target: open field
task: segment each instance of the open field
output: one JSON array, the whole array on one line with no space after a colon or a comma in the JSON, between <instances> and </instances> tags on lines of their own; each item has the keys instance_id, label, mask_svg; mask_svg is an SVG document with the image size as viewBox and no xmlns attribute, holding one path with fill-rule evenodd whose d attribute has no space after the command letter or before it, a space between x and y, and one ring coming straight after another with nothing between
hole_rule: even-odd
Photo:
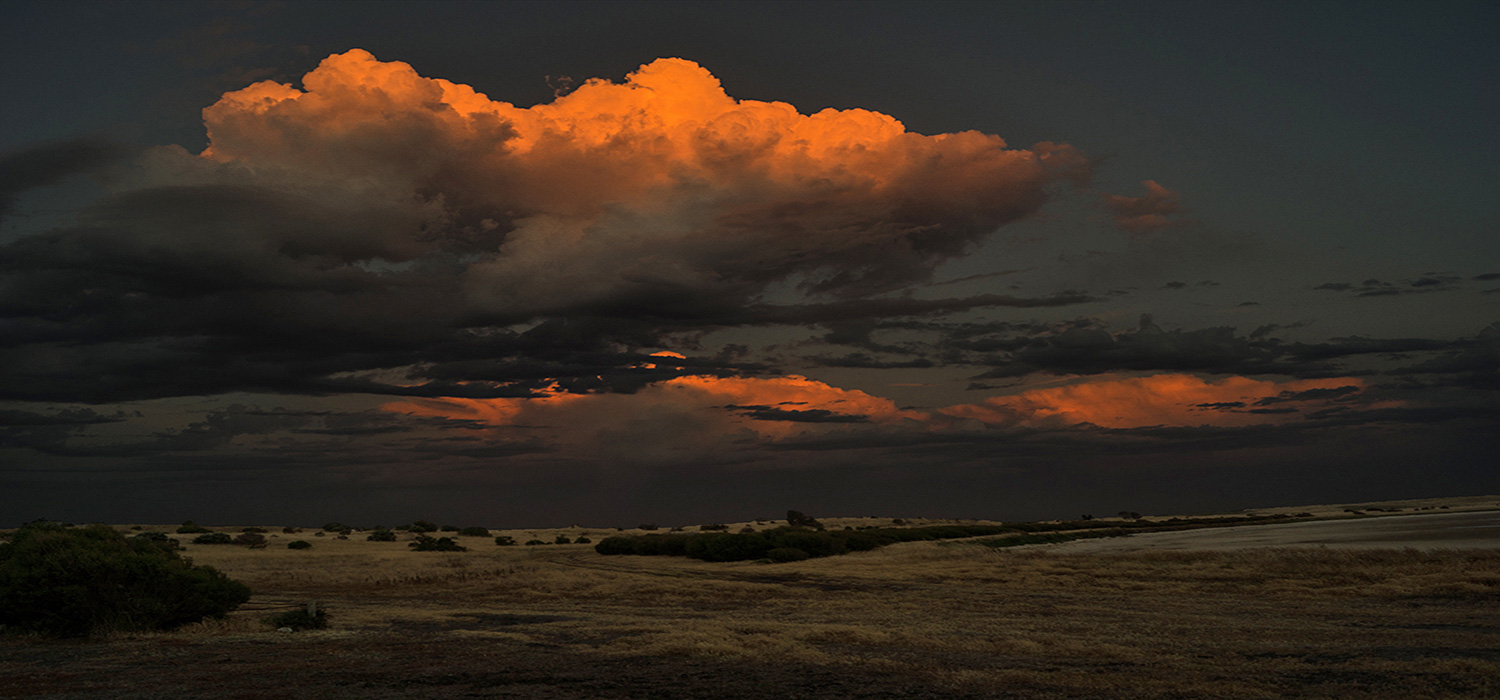
<instances>
[{"instance_id":1,"label":"open field","mask_svg":"<svg viewBox=\"0 0 1500 700\"><path fill-rule=\"evenodd\" d=\"M490 538L460 537L468 553L413 552L405 544L282 534L267 549L187 545L188 555L250 585L256 594L245 610L174 632L63 642L23 637L0 638L0 698L452 698L1199 698L1500 698L1500 548L1426 549L1255 548L1220 551L1069 552L1070 547L1156 536L996 550L969 542L913 542L873 551L786 564L712 563L668 557L601 557L588 545L496 547ZM313 598L329 613L330 630L277 634L262 619ZM1425 516L1391 515L1359 521L1390 527ZM297 537L315 542L308 551L287 550L284 543ZM514 534L550 539L551 531L518 531ZM1480 501L1448 509L1479 511ZM1290 529L1316 523L1256 526ZM592 530L595 541L612 531Z\"/></svg>"}]
</instances>

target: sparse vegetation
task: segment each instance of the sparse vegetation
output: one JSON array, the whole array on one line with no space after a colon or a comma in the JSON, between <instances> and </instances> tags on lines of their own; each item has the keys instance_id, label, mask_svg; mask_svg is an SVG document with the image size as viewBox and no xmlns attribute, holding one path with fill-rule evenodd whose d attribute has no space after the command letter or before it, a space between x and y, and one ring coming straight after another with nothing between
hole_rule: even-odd
<instances>
[{"instance_id":1,"label":"sparse vegetation","mask_svg":"<svg viewBox=\"0 0 1500 700\"><path fill-rule=\"evenodd\" d=\"M261 534L253 532L243 532L231 540L235 544L244 545L253 548L264 548L267 542L266 537Z\"/></svg>"},{"instance_id":2,"label":"sparse vegetation","mask_svg":"<svg viewBox=\"0 0 1500 700\"><path fill-rule=\"evenodd\" d=\"M421 535L408 545L415 551L430 551L457 552L468 551L466 547L458 544L449 537L434 538L426 535Z\"/></svg>"},{"instance_id":3,"label":"sparse vegetation","mask_svg":"<svg viewBox=\"0 0 1500 700\"><path fill-rule=\"evenodd\" d=\"M314 614L309 614L305 608L300 608L269 617L266 622L274 628L288 628L298 631L310 629L323 629L327 627L327 620L326 611L320 607Z\"/></svg>"},{"instance_id":4,"label":"sparse vegetation","mask_svg":"<svg viewBox=\"0 0 1500 700\"><path fill-rule=\"evenodd\" d=\"M815 520L792 510L787 519L804 524L753 532L725 533L676 533L609 537L595 546L597 553L614 555L625 554L681 556L720 562L766 559L771 550L781 548L799 549L814 558L874 549L899 542L960 539L985 536L1045 533L1076 533L1016 542L1022 544L1065 541L1087 537L1120 536L1140 531L1185 529L1233 525L1287 519L1286 515L1236 516L1187 520L1177 518L1154 522L1143 519L1109 522L1095 520L993 525L948 525L921 527L843 529L839 530L809 529L806 523Z\"/></svg>"},{"instance_id":5,"label":"sparse vegetation","mask_svg":"<svg viewBox=\"0 0 1500 700\"><path fill-rule=\"evenodd\" d=\"M488 537L492 535L487 528L475 526L471 526L460 529L459 533L461 536L480 537Z\"/></svg>"},{"instance_id":6,"label":"sparse vegetation","mask_svg":"<svg viewBox=\"0 0 1500 700\"><path fill-rule=\"evenodd\" d=\"M495 544L499 546L512 546L516 545L516 542L512 536L506 535L502 535L494 537Z\"/></svg>"},{"instance_id":7,"label":"sparse vegetation","mask_svg":"<svg viewBox=\"0 0 1500 700\"><path fill-rule=\"evenodd\" d=\"M566 535L559 534L555 538L553 543L561 545L566 544L570 544L571 542L570 538Z\"/></svg>"},{"instance_id":8,"label":"sparse vegetation","mask_svg":"<svg viewBox=\"0 0 1500 700\"><path fill-rule=\"evenodd\" d=\"M287 549L300 550L310 549L312 545L310 542L303 540L298 540L287 543Z\"/></svg>"},{"instance_id":9,"label":"sparse vegetation","mask_svg":"<svg viewBox=\"0 0 1500 700\"><path fill-rule=\"evenodd\" d=\"M58 636L80 636L109 631L172 629L208 617L221 617L249 599L250 589L209 567L197 567L158 541L137 537L129 539L103 524L73 530L52 524L23 526L7 544L0 544L0 626Z\"/></svg>"},{"instance_id":10,"label":"sparse vegetation","mask_svg":"<svg viewBox=\"0 0 1500 700\"><path fill-rule=\"evenodd\" d=\"M192 544L206 545L229 544L233 544L233 539L228 533L214 532L210 532L205 534L200 535L192 540Z\"/></svg>"},{"instance_id":11,"label":"sparse vegetation","mask_svg":"<svg viewBox=\"0 0 1500 700\"><path fill-rule=\"evenodd\" d=\"M376 529L367 535L366 540L380 542L393 542L397 540L396 532L390 530Z\"/></svg>"},{"instance_id":12,"label":"sparse vegetation","mask_svg":"<svg viewBox=\"0 0 1500 700\"><path fill-rule=\"evenodd\" d=\"M208 528L200 526L190 520L183 522L176 530L176 534L198 534L211 532Z\"/></svg>"}]
</instances>

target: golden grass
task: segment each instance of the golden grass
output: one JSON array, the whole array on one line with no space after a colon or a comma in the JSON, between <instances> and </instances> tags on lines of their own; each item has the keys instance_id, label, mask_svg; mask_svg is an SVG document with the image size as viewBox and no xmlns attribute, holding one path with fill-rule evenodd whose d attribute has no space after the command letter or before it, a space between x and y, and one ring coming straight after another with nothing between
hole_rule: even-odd
<instances>
[{"instance_id":1,"label":"golden grass","mask_svg":"<svg viewBox=\"0 0 1500 700\"><path fill-rule=\"evenodd\" d=\"M1006 687L1044 695L1429 698L1496 696L1500 656L1493 651L1500 628L1500 551L1265 549L1224 552L1157 552L1116 555L1057 554L1040 547L998 550L967 543L912 542L875 551L789 564L717 564L672 558L600 557L589 546L499 547L472 537L468 553L411 552L404 544L323 538L309 551L190 545L188 555L248 583L257 592L248 611L173 633L191 638L271 633L255 626L267 610L317 598L333 620L330 634L357 635L389 631L550 645L615 656L689 657L858 668L919 678L955 689Z\"/></svg>"}]
</instances>

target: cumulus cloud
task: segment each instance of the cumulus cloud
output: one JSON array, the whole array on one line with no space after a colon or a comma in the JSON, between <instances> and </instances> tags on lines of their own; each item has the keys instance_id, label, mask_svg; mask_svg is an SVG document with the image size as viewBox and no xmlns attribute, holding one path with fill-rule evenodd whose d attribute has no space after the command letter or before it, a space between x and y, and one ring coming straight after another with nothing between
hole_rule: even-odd
<instances>
[{"instance_id":1,"label":"cumulus cloud","mask_svg":"<svg viewBox=\"0 0 1500 700\"><path fill-rule=\"evenodd\" d=\"M406 63L379 61L365 51L354 50L327 58L296 87L267 81L228 94L204 112L211 144L201 157L269 180L338 182L373 196L441 202L438 224L453 234L501 243L465 273L466 288L480 307L508 315L553 312L582 303L705 287L738 292L796 274L808 288L859 294L926 277L937 261L959 254L978 238L1041 207L1047 183L1074 174L1084 161L1071 147L1048 143L1031 150L1008 148L1001 138L973 131L929 136L913 133L889 115L857 109L801 114L789 104L733 99L706 69L688 60L659 58L618 83L594 79L550 103L524 108L490 98L465 85L422 77Z\"/></svg>"},{"instance_id":2,"label":"cumulus cloud","mask_svg":"<svg viewBox=\"0 0 1500 700\"><path fill-rule=\"evenodd\" d=\"M1181 211L1180 193L1169 189L1152 180L1142 182L1148 192L1139 198L1120 195L1101 195L1100 203L1112 216L1114 225L1123 231L1133 234L1147 234L1176 223L1168 217Z\"/></svg>"},{"instance_id":3,"label":"cumulus cloud","mask_svg":"<svg viewBox=\"0 0 1500 700\"><path fill-rule=\"evenodd\" d=\"M655 60L618 82L593 79L551 102L522 108L359 50L329 56L296 85L264 81L225 94L203 112L210 145L199 155L171 145L143 153L133 176L65 228L23 237L0 249L1 399L102 401L243 391L318 393L331 391L512 396L541 392L555 380L570 391L633 390L677 373L641 374L634 349L665 345L664 334L702 327L817 323L819 318L930 314L990 306L1047 307L1092 301L1077 292L1033 299L990 294L947 301L868 296L927 279L934 268L1000 227L1036 213L1052 183L1086 179L1088 162L1064 143L1013 149L997 136L975 132L929 135L912 133L893 117L861 109L801 113L786 103L733 99L706 68L682 59ZM23 156L38 163L10 191L94 165L104 152L77 144ZM802 291L798 303L768 304L763 297L770 288ZM477 367L487 376L466 385L458 370Z\"/></svg>"}]
</instances>

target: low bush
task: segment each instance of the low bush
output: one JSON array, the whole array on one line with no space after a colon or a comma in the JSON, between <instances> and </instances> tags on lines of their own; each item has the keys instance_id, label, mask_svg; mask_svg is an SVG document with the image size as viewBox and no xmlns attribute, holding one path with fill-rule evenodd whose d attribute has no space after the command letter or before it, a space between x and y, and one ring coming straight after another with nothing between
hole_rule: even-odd
<instances>
[{"instance_id":1,"label":"low bush","mask_svg":"<svg viewBox=\"0 0 1500 700\"><path fill-rule=\"evenodd\" d=\"M18 630L58 636L80 636L111 631L168 630L209 617L221 617L250 599L250 588L207 566L197 566L150 538L128 538L102 524L73 530L53 524L23 526L7 544L0 544L0 625Z\"/></svg>"},{"instance_id":2,"label":"low bush","mask_svg":"<svg viewBox=\"0 0 1500 700\"><path fill-rule=\"evenodd\" d=\"M193 544L209 545L212 544L229 544L233 543L233 539L228 533L210 532L206 534L200 535L192 540Z\"/></svg>"},{"instance_id":3,"label":"low bush","mask_svg":"<svg viewBox=\"0 0 1500 700\"><path fill-rule=\"evenodd\" d=\"M338 522L330 522L322 525L322 530L326 532L340 532L348 529L346 526Z\"/></svg>"},{"instance_id":4,"label":"low bush","mask_svg":"<svg viewBox=\"0 0 1500 700\"><path fill-rule=\"evenodd\" d=\"M298 540L287 543L287 549L299 550L308 549L312 547L311 543L304 540Z\"/></svg>"},{"instance_id":5,"label":"low bush","mask_svg":"<svg viewBox=\"0 0 1500 700\"><path fill-rule=\"evenodd\" d=\"M495 544L499 546L513 546L517 544L512 536L504 535L494 537Z\"/></svg>"},{"instance_id":6,"label":"low bush","mask_svg":"<svg viewBox=\"0 0 1500 700\"><path fill-rule=\"evenodd\" d=\"M176 531L177 534L192 534L207 533L211 531L207 528L196 524L193 521L189 520L183 522L181 526Z\"/></svg>"},{"instance_id":7,"label":"low bush","mask_svg":"<svg viewBox=\"0 0 1500 700\"><path fill-rule=\"evenodd\" d=\"M251 548L265 548L267 540L264 535L258 533L244 532L232 539L233 544L245 545Z\"/></svg>"},{"instance_id":8,"label":"low bush","mask_svg":"<svg viewBox=\"0 0 1500 700\"><path fill-rule=\"evenodd\" d=\"M378 529L373 531L366 537L367 541L388 542L393 542L397 540L396 532L389 530Z\"/></svg>"},{"instance_id":9,"label":"low bush","mask_svg":"<svg viewBox=\"0 0 1500 700\"><path fill-rule=\"evenodd\" d=\"M260 534L268 532L265 528L255 527L247 527L242 529L242 533Z\"/></svg>"},{"instance_id":10,"label":"low bush","mask_svg":"<svg viewBox=\"0 0 1500 700\"><path fill-rule=\"evenodd\" d=\"M772 561L781 563L807 560L811 557L807 552L797 548L782 547L769 550L766 554L766 558Z\"/></svg>"},{"instance_id":11,"label":"low bush","mask_svg":"<svg viewBox=\"0 0 1500 700\"><path fill-rule=\"evenodd\" d=\"M572 542L568 536L559 534L554 540L554 544L569 544Z\"/></svg>"},{"instance_id":12,"label":"low bush","mask_svg":"<svg viewBox=\"0 0 1500 700\"><path fill-rule=\"evenodd\" d=\"M279 629L285 627L295 630L318 629L323 629L327 627L327 621L326 612L320 608L315 613L310 615L306 610L301 608L289 611L267 618L267 623Z\"/></svg>"},{"instance_id":13,"label":"low bush","mask_svg":"<svg viewBox=\"0 0 1500 700\"><path fill-rule=\"evenodd\" d=\"M429 536L421 535L408 545L416 551L437 551L458 552L467 551L467 547L459 545L450 538L447 537L435 538Z\"/></svg>"},{"instance_id":14,"label":"low bush","mask_svg":"<svg viewBox=\"0 0 1500 700\"><path fill-rule=\"evenodd\" d=\"M303 529L289 526L281 528L284 534L294 534L301 533Z\"/></svg>"},{"instance_id":15,"label":"low bush","mask_svg":"<svg viewBox=\"0 0 1500 700\"><path fill-rule=\"evenodd\" d=\"M458 526L450 525L442 525L439 529L443 532L459 532L462 530Z\"/></svg>"},{"instance_id":16,"label":"low bush","mask_svg":"<svg viewBox=\"0 0 1500 700\"><path fill-rule=\"evenodd\" d=\"M168 537L165 533L157 532L142 532L130 537L131 540L149 541L171 551L180 550L180 544L177 539Z\"/></svg>"},{"instance_id":17,"label":"low bush","mask_svg":"<svg viewBox=\"0 0 1500 700\"><path fill-rule=\"evenodd\" d=\"M490 532L487 528L475 526L462 528L458 533L462 536L485 537L490 537Z\"/></svg>"},{"instance_id":18,"label":"low bush","mask_svg":"<svg viewBox=\"0 0 1500 700\"><path fill-rule=\"evenodd\" d=\"M578 544L588 544L593 542L589 537L585 536L579 536L574 542Z\"/></svg>"},{"instance_id":19,"label":"low bush","mask_svg":"<svg viewBox=\"0 0 1500 700\"><path fill-rule=\"evenodd\" d=\"M411 532L416 533L434 532L438 530L438 525L430 521L420 520L416 520L407 527Z\"/></svg>"},{"instance_id":20,"label":"low bush","mask_svg":"<svg viewBox=\"0 0 1500 700\"><path fill-rule=\"evenodd\" d=\"M722 524L715 523L713 524L707 524L699 526L699 530L704 532L711 531L727 531L729 526Z\"/></svg>"},{"instance_id":21,"label":"low bush","mask_svg":"<svg viewBox=\"0 0 1500 700\"><path fill-rule=\"evenodd\" d=\"M546 543L539 539L530 539L525 544L526 546L530 546L545 545Z\"/></svg>"}]
</instances>

